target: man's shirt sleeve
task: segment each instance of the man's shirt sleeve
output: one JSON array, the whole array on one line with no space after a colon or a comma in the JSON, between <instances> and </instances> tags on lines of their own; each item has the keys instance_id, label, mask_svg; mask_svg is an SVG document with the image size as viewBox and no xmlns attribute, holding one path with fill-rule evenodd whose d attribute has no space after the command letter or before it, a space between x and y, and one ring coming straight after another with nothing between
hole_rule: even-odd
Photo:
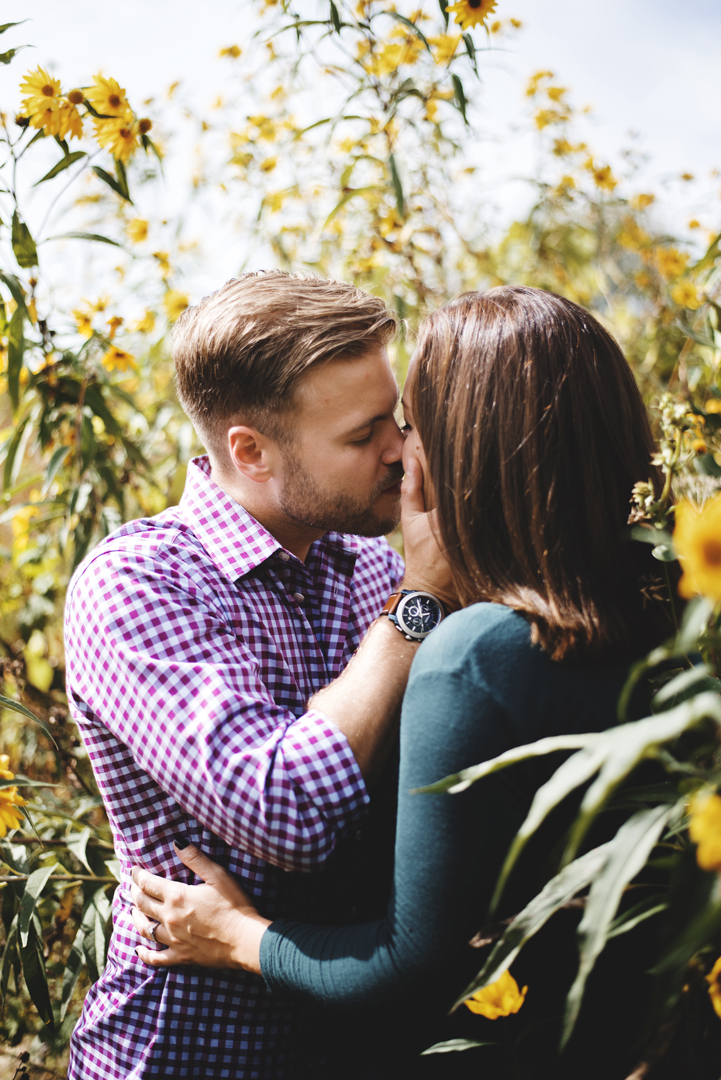
<instances>
[{"instance_id":1,"label":"man's shirt sleeve","mask_svg":"<svg viewBox=\"0 0 721 1080\"><path fill-rule=\"evenodd\" d=\"M311 709L299 717L278 705L259 676L259 663L191 578L176 570L172 574L156 560L137 552L124 552L122 560L100 557L90 562L74 583L66 614L66 642L70 699L83 714L91 713L128 747L136 763L187 812L228 843L285 869L308 871L324 863L340 835L362 818L369 797L347 739L329 719Z\"/></svg>"}]
</instances>

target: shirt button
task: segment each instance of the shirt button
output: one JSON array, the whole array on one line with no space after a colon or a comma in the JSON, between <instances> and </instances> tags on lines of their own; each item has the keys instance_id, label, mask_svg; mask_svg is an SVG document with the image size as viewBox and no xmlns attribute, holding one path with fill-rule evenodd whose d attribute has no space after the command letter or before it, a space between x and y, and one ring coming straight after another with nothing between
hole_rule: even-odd
<instances>
[{"instance_id":1,"label":"shirt button","mask_svg":"<svg viewBox=\"0 0 721 1080\"><path fill-rule=\"evenodd\" d=\"M297 592L293 594L293 598L299 603L301 603L305 600L304 594L300 593L301 592Z\"/></svg>"},{"instance_id":2,"label":"shirt button","mask_svg":"<svg viewBox=\"0 0 721 1080\"><path fill-rule=\"evenodd\" d=\"M286 562L290 560L290 555L285 551L282 550L278 552L279 557L282 561Z\"/></svg>"}]
</instances>

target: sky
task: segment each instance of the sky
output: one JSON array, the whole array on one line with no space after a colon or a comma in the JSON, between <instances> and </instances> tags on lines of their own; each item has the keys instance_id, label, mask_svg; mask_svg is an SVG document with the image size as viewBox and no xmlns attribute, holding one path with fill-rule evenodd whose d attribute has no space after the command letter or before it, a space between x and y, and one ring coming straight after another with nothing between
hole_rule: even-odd
<instances>
[{"instance_id":1,"label":"sky","mask_svg":"<svg viewBox=\"0 0 721 1080\"><path fill-rule=\"evenodd\" d=\"M721 3L717 0L609 0L602 4L579 0L498 0L497 16L521 18L524 29L504 43L504 50L482 60L484 123L493 137L482 147L486 177L502 220L521 213L530 191L515 178L529 174L529 135L509 136L509 128L519 117L525 79L536 69L551 69L576 104L593 106L588 123L594 149L612 163L632 135L637 148L649 156L648 183L666 188L670 207L693 216L703 212L701 190L709 191L711 169L721 168L721 78L718 58L721 53ZM220 46L247 43L250 5L246 0L151 0L125 0L120 7L77 0L24 0L4 5L6 20L27 18L31 21L3 35L3 48L26 41L35 45L0 73L0 100L7 109L17 105L17 79L28 66L49 65L68 85L83 82L100 69L118 79L134 102L162 92L171 82L181 78L186 92L202 109L218 91L230 65L217 60ZM685 170L701 178L696 185L678 184L679 173Z\"/></svg>"}]
</instances>

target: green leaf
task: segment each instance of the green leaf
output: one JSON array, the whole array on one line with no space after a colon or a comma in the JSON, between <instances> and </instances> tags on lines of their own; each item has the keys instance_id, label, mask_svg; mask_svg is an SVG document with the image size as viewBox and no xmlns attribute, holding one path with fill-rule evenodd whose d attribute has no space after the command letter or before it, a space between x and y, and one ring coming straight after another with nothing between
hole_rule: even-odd
<instances>
[{"instance_id":1,"label":"green leaf","mask_svg":"<svg viewBox=\"0 0 721 1080\"><path fill-rule=\"evenodd\" d=\"M494 1041L487 1041L481 1042L459 1038L455 1038L444 1042L437 1043L422 1052L420 1056L424 1056L432 1054L466 1050L472 1048L486 1046L499 1045L499 1043Z\"/></svg>"},{"instance_id":2,"label":"green leaf","mask_svg":"<svg viewBox=\"0 0 721 1080\"><path fill-rule=\"evenodd\" d=\"M85 936L85 931L81 926L76 935L65 966L62 985L61 998L57 1011L57 1022L61 1023L65 1016L79 976L85 964L83 947Z\"/></svg>"},{"instance_id":3,"label":"green leaf","mask_svg":"<svg viewBox=\"0 0 721 1080\"><path fill-rule=\"evenodd\" d=\"M18 925L21 947L26 948L33 916L36 911L36 903L51 874L59 869L56 863L35 871L28 877L21 900L18 915Z\"/></svg>"},{"instance_id":4,"label":"green leaf","mask_svg":"<svg viewBox=\"0 0 721 1080\"><path fill-rule=\"evenodd\" d=\"M110 187L119 196L132 204L132 201L126 191L125 192L114 177L99 166L92 166L92 170L98 178Z\"/></svg>"},{"instance_id":5,"label":"green leaf","mask_svg":"<svg viewBox=\"0 0 721 1080\"><path fill-rule=\"evenodd\" d=\"M17 307L11 318L8 330L8 390L13 410L16 411L19 403L20 383L20 375L22 368L25 348L24 329L25 306Z\"/></svg>"},{"instance_id":6,"label":"green leaf","mask_svg":"<svg viewBox=\"0 0 721 1080\"><path fill-rule=\"evenodd\" d=\"M341 22L337 8L333 0L330 0L330 15L335 31L340 34L341 28Z\"/></svg>"},{"instance_id":7,"label":"green leaf","mask_svg":"<svg viewBox=\"0 0 721 1080\"><path fill-rule=\"evenodd\" d=\"M343 193L341 198L329 215L321 228L325 229L350 199L378 189L373 185L355 189L351 189Z\"/></svg>"},{"instance_id":8,"label":"green leaf","mask_svg":"<svg viewBox=\"0 0 721 1080\"><path fill-rule=\"evenodd\" d=\"M454 87L456 104L463 118L464 122L468 125L468 121L466 113L467 100L461 80L454 72L451 77Z\"/></svg>"},{"instance_id":9,"label":"green leaf","mask_svg":"<svg viewBox=\"0 0 721 1080\"><path fill-rule=\"evenodd\" d=\"M82 151L76 151L65 156L44 176L32 186L36 186L56 176L63 171L82 158L87 156L87 153Z\"/></svg>"},{"instance_id":10,"label":"green leaf","mask_svg":"<svg viewBox=\"0 0 721 1080\"><path fill-rule=\"evenodd\" d=\"M86 851L88 842L90 838L90 828L86 826L81 832L73 835L66 840L66 846L88 871L92 875L93 871L87 859Z\"/></svg>"},{"instance_id":11,"label":"green leaf","mask_svg":"<svg viewBox=\"0 0 721 1080\"><path fill-rule=\"evenodd\" d=\"M97 890L87 905L81 926L84 931L84 937L83 948L89 974L93 982L97 980L102 972L105 961L105 933L111 913L111 909L104 886Z\"/></svg>"},{"instance_id":12,"label":"green leaf","mask_svg":"<svg viewBox=\"0 0 721 1080\"><path fill-rule=\"evenodd\" d=\"M0 34L4 33L10 28L14 26L21 25L30 20L25 19L17 22L10 22L0 25Z\"/></svg>"},{"instance_id":13,"label":"green leaf","mask_svg":"<svg viewBox=\"0 0 721 1080\"><path fill-rule=\"evenodd\" d=\"M17 927L18 919L17 914L13 920L9 929L3 951L2 960L0 967L0 999L4 1003L6 996L9 977L12 968L18 968L19 964L18 941L18 931Z\"/></svg>"},{"instance_id":14,"label":"green leaf","mask_svg":"<svg viewBox=\"0 0 721 1080\"><path fill-rule=\"evenodd\" d=\"M34 721L51 741L53 745L57 745L49 728L42 720L22 704L4 695L0 694L0 707L19 713Z\"/></svg>"},{"instance_id":15,"label":"green leaf","mask_svg":"<svg viewBox=\"0 0 721 1080\"><path fill-rule=\"evenodd\" d=\"M22 462L25 442L24 438L26 429L30 418L26 416L17 427L9 445L4 465L3 487L6 491L13 486Z\"/></svg>"},{"instance_id":16,"label":"green leaf","mask_svg":"<svg viewBox=\"0 0 721 1080\"><path fill-rule=\"evenodd\" d=\"M664 543L653 548L651 553L654 558L662 562L671 562L676 561L677 557L672 544Z\"/></svg>"},{"instance_id":17,"label":"green leaf","mask_svg":"<svg viewBox=\"0 0 721 1080\"><path fill-rule=\"evenodd\" d=\"M677 705L688 696L687 692L693 689L721 691L721 681L711 677L712 668L705 664L701 664L688 671L684 671L667 682L655 695L651 702L652 712L659 712L662 706L669 704Z\"/></svg>"},{"instance_id":18,"label":"green leaf","mask_svg":"<svg viewBox=\"0 0 721 1080\"><path fill-rule=\"evenodd\" d=\"M45 782L32 780L20 774L15 774L13 779L0 779L0 789L14 786L25 787L57 787L62 785Z\"/></svg>"},{"instance_id":19,"label":"green leaf","mask_svg":"<svg viewBox=\"0 0 721 1080\"><path fill-rule=\"evenodd\" d=\"M453 1010L482 988L496 981L511 965L526 942L539 932L553 914L565 905L580 891L588 886L603 870L608 860L610 845L605 844L590 851L567 866L547 884L511 922L487 959L482 969L454 1003Z\"/></svg>"},{"instance_id":20,"label":"green leaf","mask_svg":"<svg viewBox=\"0 0 721 1080\"><path fill-rule=\"evenodd\" d=\"M474 42L470 33L465 33L462 35L466 50L476 75L480 81L480 76L478 71L476 51Z\"/></svg>"},{"instance_id":21,"label":"green leaf","mask_svg":"<svg viewBox=\"0 0 721 1080\"><path fill-rule=\"evenodd\" d=\"M444 22L446 29L448 28L449 19L449 15L446 4L446 0L438 0L440 9Z\"/></svg>"},{"instance_id":22,"label":"green leaf","mask_svg":"<svg viewBox=\"0 0 721 1080\"><path fill-rule=\"evenodd\" d=\"M682 654L689 652L695 647L700 636L706 631L710 619L713 613L713 603L705 597L696 597L687 604L682 620L680 632L678 636L677 649Z\"/></svg>"},{"instance_id":23,"label":"green leaf","mask_svg":"<svg viewBox=\"0 0 721 1080\"><path fill-rule=\"evenodd\" d=\"M709 348L714 351L719 351L719 346L712 338L698 332L689 326L683 320L677 319L676 325L686 337L703 346Z\"/></svg>"},{"instance_id":24,"label":"green leaf","mask_svg":"<svg viewBox=\"0 0 721 1080\"><path fill-rule=\"evenodd\" d=\"M619 936L631 930L644 921L668 909L669 905L667 901L658 902L658 895L645 899L620 916L614 919L606 936L606 940Z\"/></svg>"},{"instance_id":25,"label":"green leaf","mask_svg":"<svg viewBox=\"0 0 721 1080\"><path fill-rule=\"evenodd\" d=\"M151 150L156 157L160 166L161 174L164 174L164 164L162 155L155 143L151 140L147 134L141 134L141 145L145 151Z\"/></svg>"},{"instance_id":26,"label":"green leaf","mask_svg":"<svg viewBox=\"0 0 721 1080\"><path fill-rule=\"evenodd\" d=\"M707 476L711 476L717 478L721 477L721 466L718 465L711 453L705 453L697 456L694 460L694 467L699 474Z\"/></svg>"},{"instance_id":27,"label":"green leaf","mask_svg":"<svg viewBox=\"0 0 721 1080\"><path fill-rule=\"evenodd\" d=\"M120 159L117 159L115 164L117 180L123 196L127 201L131 202L129 192L126 169L123 163Z\"/></svg>"},{"instance_id":28,"label":"green leaf","mask_svg":"<svg viewBox=\"0 0 721 1080\"><path fill-rule=\"evenodd\" d=\"M661 544L672 545L672 535L662 530L652 527L636 525L630 529L629 534L631 539L641 542L651 544L655 547Z\"/></svg>"},{"instance_id":29,"label":"green leaf","mask_svg":"<svg viewBox=\"0 0 721 1080\"><path fill-rule=\"evenodd\" d=\"M17 211L13 212L11 234L13 251L19 266L26 269L37 265L37 251L35 243L27 226L20 218Z\"/></svg>"},{"instance_id":30,"label":"green leaf","mask_svg":"<svg viewBox=\"0 0 721 1080\"><path fill-rule=\"evenodd\" d=\"M15 275L4 272L0 269L0 279L8 288L19 309L27 316L27 310L23 289L21 283Z\"/></svg>"},{"instance_id":31,"label":"green leaf","mask_svg":"<svg viewBox=\"0 0 721 1080\"><path fill-rule=\"evenodd\" d=\"M389 10L383 13L391 16L391 17L404 24L416 34L430 54L432 55L432 50L426 38L418 26L410 20L397 12Z\"/></svg>"},{"instance_id":32,"label":"green leaf","mask_svg":"<svg viewBox=\"0 0 721 1080\"><path fill-rule=\"evenodd\" d=\"M43 498L47 494L52 484L54 479L62 465L71 451L71 448L67 446L61 446L54 451L46 470L44 484L42 491Z\"/></svg>"},{"instance_id":33,"label":"green leaf","mask_svg":"<svg viewBox=\"0 0 721 1080\"><path fill-rule=\"evenodd\" d=\"M625 822L609 845L610 853L605 867L591 885L583 917L578 929L580 959L578 972L567 998L566 1012L561 1046L565 1045L570 1037L579 1012L587 979L605 945L611 925L626 887L644 866L675 808L660 806L641 811Z\"/></svg>"},{"instance_id":34,"label":"green leaf","mask_svg":"<svg viewBox=\"0 0 721 1080\"><path fill-rule=\"evenodd\" d=\"M550 753L584 748L598 736L594 734L572 735L553 736L542 739L533 744L528 744L514 748L486 762L467 768L456 774L452 774L431 785L412 790L411 794L434 794L447 792L454 795L465 790L476 781L499 770L531 757L545 756Z\"/></svg>"},{"instance_id":35,"label":"green leaf","mask_svg":"<svg viewBox=\"0 0 721 1080\"><path fill-rule=\"evenodd\" d=\"M392 182L396 198L398 212L401 218L405 218L405 207L404 196L400 177L398 172L394 154L391 152L389 160Z\"/></svg>"},{"instance_id":36,"label":"green leaf","mask_svg":"<svg viewBox=\"0 0 721 1080\"><path fill-rule=\"evenodd\" d=\"M28 46L19 46L4 52L0 54L0 64L8 65L17 53Z\"/></svg>"},{"instance_id":37,"label":"green leaf","mask_svg":"<svg viewBox=\"0 0 721 1080\"><path fill-rule=\"evenodd\" d=\"M30 996L45 1024L53 1026L54 1021L43 952L43 943L32 923L26 947L20 946L20 951L25 981Z\"/></svg>"},{"instance_id":38,"label":"green leaf","mask_svg":"<svg viewBox=\"0 0 721 1080\"><path fill-rule=\"evenodd\" d=\"M617 787L642 760L655 757L659 748L677 738L686 730L711 717L721 726L721 699L717 694L705 692L667 712L613 728L601 733L587 736L588 744L562 764L550 779L537 791L527 817L514 840L498 880L490 910L496 907L508 877L527 842L554 808L574 790L599 773L582 800L563 859L564 863L570 862L597 813ZM533 757L533 745L525 748Z\"/></svg>"},{"instance_id":39,"label":"green leaf","mask_svg":"<svg viewBox=\"0 0 721 1080\"><path fill-rule=\"evenodd\" d=\"M70 231L62 234L46 238L45 242L75 238L96 242L102 242L113 246L122 247L122 245L116 241L100 234L74 231Z\"/></svg>"}]
</instances>

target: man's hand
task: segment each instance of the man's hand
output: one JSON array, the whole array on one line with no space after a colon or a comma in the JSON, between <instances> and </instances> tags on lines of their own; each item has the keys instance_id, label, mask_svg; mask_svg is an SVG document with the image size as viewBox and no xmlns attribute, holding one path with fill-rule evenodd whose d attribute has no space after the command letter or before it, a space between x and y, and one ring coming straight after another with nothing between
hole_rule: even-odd
<instances>
[{"instance_id":1,"label":"man's hand","mask_svg":"<svg viewBox=\"0 0 721 1080\"><path fill-rule=\"evenodd\" d=\"M442 601L448 612L454 610L459 606L450 568L441 540L436 509L426 510L423 489L423 474L421 464L415 457L409 456L406 461L406 471L402 487L402 510L401 525L404 542L406 570L403 582L403 588L430 592Z\"/></svg>"}]
</instances>

